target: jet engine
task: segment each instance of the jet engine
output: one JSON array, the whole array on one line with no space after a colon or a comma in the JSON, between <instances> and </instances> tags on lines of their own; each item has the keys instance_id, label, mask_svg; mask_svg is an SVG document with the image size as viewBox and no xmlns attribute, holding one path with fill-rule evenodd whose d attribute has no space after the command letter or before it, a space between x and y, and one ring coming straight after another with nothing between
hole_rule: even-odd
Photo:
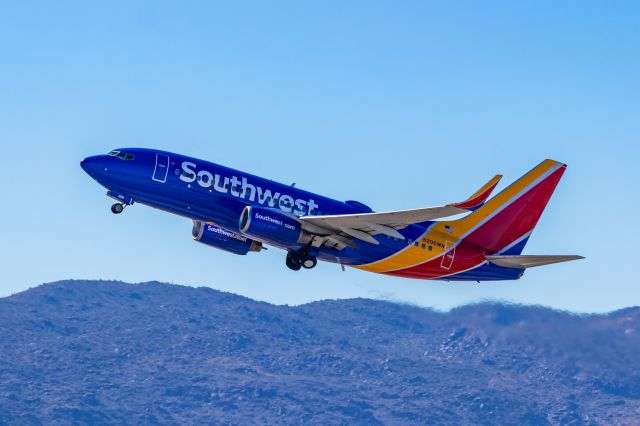
<instances>
[{"instance_id":1,"label":"jet engine","mask_svg":"<svg viewBox=\"0 0 640 426\"><path fill-rule=\"evenodd\" d=\"M239 255L245 255L249 252L259 252L262 248L262 243L251 239L213 224L207 223L200 221L194 221L192 232L194 240L213 247Z\"/></svg>"},{"instance_id":2,"label":"jet engine","mask_svg":"<svg viewBox=\"0 0 640 426\"><path fill-rule=\"evenodd\" d=\"M303 231L301 223L294 217L290 216L279 210L261 207L251 206L246 206L240 217L239 228L243 234L255 239L278 245L290 246L296 244L306 244L311 241L312 235L307 232Z\"/></svg>"}]
</instances>

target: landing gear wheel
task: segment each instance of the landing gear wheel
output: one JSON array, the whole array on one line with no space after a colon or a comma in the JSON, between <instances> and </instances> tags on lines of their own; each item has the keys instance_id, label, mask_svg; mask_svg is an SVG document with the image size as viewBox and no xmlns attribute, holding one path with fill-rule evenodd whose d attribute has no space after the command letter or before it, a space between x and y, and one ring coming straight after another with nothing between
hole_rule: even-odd
<instances>
[{"instance_id":1,"label":"landing gear wheel","mask_svg":"<svg viewBox=\"0 0 640 426\"><path fill-rule=\"evenodd\" d=\"M296 271L300 270L302 266L302 263L299 257L293 254L287 254L286 261L286 266L290 269Z\"/></svg>"},{"instance_id":2,"label":"landing gear wheel","mask_svg":"<svg viewBox=\"0 0 640 426\"><path fill-rule=\"evenodd\" d=\"M304 267L306 269L310 269L314 268L317 264L317 258L313 257L306 257L302 262L302 267Z\"/></svg>"},{"instance_id":3,"label":"landing gear wheel","mask_svg":"<svg viewBox=\"0 0 640 426\"><path fill-rule=\"evenodd\" d=\"M116 203L111 206L111 212L114 214L119 214L123 212L124 208L124 204L118 203Z\"/></svg>"}]
</instances>

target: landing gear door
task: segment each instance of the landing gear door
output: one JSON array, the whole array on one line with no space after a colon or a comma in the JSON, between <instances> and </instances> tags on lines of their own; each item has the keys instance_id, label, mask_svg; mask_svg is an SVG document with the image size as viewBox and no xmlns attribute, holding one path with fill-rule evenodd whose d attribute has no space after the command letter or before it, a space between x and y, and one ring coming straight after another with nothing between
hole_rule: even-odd
<instances>
[{"instance_id":1,"label":"landing gear door","mask_svg":"<svg viewBox=\"0 0 640 426\"><path fill-rule=\"evenodd\" d=\"M165 183L167 178L169 167L169 156L164 154L156 153L156 161L152 178L152 180L162 183Z\"/></svg>"}]
</instances>

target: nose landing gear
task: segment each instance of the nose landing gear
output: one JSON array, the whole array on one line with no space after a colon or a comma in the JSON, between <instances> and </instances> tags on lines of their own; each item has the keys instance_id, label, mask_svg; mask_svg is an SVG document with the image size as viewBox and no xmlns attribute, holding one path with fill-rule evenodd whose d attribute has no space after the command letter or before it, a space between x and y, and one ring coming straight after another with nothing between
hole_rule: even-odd
<instances>
[{"instance_id":1,"label":"nose landing gear","mask_svg":"<svg viewBox=\"0 0 640 426\"><path fill-rule=\"evenodd\" d=\"M107 197L108 196L116 200L118 202L111 206L111 212L114 214L118 214L122 213L125 207L134 204L134 198L125 194L114 191L109 190L107 193Z\"/></svg>"},{"instance_id":2,"label":"nose landing gear","mask_svg":"<svg viewBox=\"0 0 640 426\"><path fill-rule=\"evenodd\" d=\"M301 268L310 269L314 268L317 264L317 258L309 255L307 251L297 252L291 251L287 253L286 260L286 266L290 269L296 271L300 270Z\"/></svg>"},{"instance_id":3,"label":"nose landing gear","mask_svg":"<svg viewBox=\"0 0 640 426\"><path fill-rule=\"evenodd\" d=\"M122 203L116 203L111 206L111 212L114 214L118 214L122 213L126 204Z\"/></svg>"}]
</instances>

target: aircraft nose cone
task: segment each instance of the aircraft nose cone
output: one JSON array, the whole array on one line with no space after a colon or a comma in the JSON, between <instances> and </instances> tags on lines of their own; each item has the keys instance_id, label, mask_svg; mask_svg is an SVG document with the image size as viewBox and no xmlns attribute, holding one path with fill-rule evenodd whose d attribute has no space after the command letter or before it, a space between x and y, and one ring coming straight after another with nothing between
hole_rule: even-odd
<instances>
[{"instance_id":1,"label":"aircraft nose cone","mask_svg":"<svg viewBox=\"0 0 640 426\"><path fill-rule=\"evenodd\" d=\"M100 156L92 156L86 158L80 162L81 168L88 174L93 177L95 177L103 167L102 162Z\"/></svg>"}]
</instances>

